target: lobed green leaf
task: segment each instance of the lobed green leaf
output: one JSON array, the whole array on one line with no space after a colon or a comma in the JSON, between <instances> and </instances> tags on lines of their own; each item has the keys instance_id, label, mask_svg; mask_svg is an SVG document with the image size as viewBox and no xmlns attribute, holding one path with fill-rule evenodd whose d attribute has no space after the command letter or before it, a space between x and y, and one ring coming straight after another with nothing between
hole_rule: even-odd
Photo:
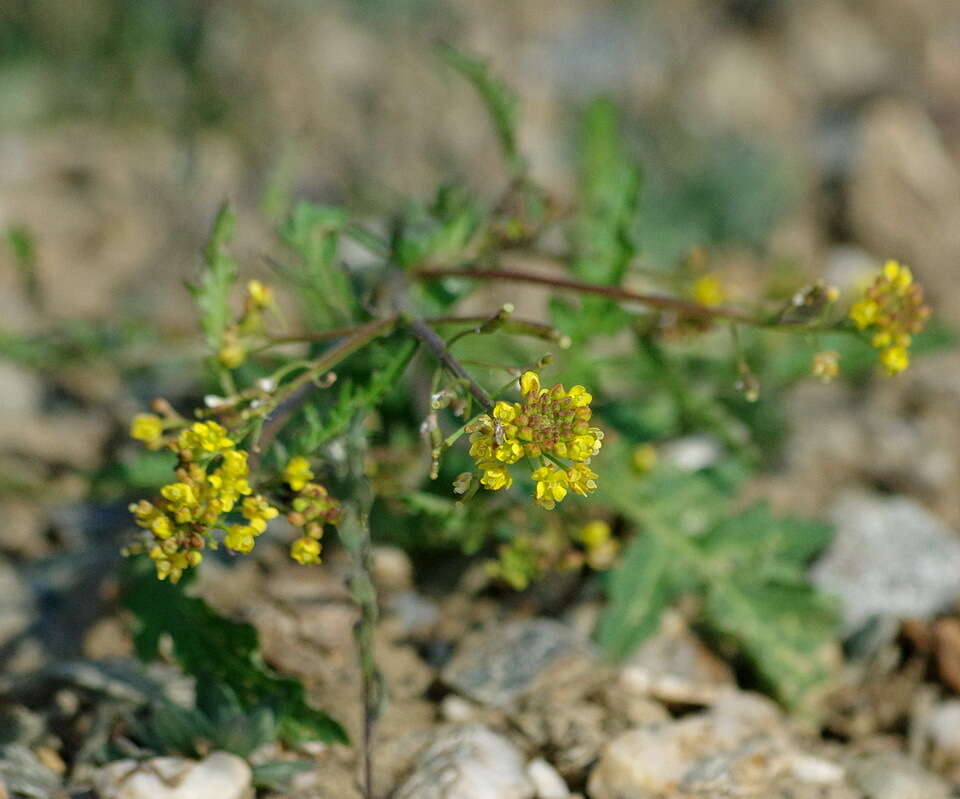
<instances>
[{"instance_id":1,"label":"lobed green leaf","mask_svg":"<svg viewBox=\"0 0 960 799\"><path fill-rule=\"evenodd\" d=\"M279 736L292 744L310 740L345 743L348 739L341 726L326 714L306 704L303 687L297 680L278 675L266 666L261 657L257 632L251 625L235 622L218 614L201 599L187 596L182 586L156 580L147 558L141 557L130 569L122 602L134 615L134 645L139 658L148 661L157 658L161 639L168 635L172 642L174 655L184 670L198 678L198 696L218 686L230 687L243 709L249 711L263 707L275 714Z\"/></svg>"},{"instance_id":2,"label":"lobed green leaf","mask_svg":"<svg viewBox=\"0 0 960 799\"><path fill-rule=\"evenodd\" d=\"M215 218L204 254L203 270L199 284L190 287L200 312L200 322L208 344L213 351L218 351L222 346L224 335L231 320L230 293L237 277L237 264L227 250L234 233L235 215L229 203L223 203Z\"/></svg>"}]
</instances>

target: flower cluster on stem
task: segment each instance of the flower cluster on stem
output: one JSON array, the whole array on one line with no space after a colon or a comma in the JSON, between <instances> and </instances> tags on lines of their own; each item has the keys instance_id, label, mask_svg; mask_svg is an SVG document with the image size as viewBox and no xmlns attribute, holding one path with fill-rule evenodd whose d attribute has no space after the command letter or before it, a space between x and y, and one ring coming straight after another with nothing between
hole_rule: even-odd
<instances>
[{"instance_id":1,"label":"flower cluster on stem","mask_svg":"<svg viewBox=\"0 0 960 799\"><path fill-rule=\"evenodd\" d=\"M145 546L129 548L131 552L147 550L154 561L158 578L177 582L187 568L198 565L203 558L202 550L218 546L212 531L219 529L224 531L223 544L233 551L247 553L254 548L254 539L266 530L268 521L280 513L262 496L254 494L249 482L247 453L239 449L224 427L213 421L192 423L167 443L168 448L178 454L177 481L163 486L156 501L142 500L129 506L137 524L151 535ZM155 422L142 415L134 419L131 434L156 449L162 444L162 422L154 416ZM241 524L227 523L227 516L237 509L245 521Z\"/></svg>"},{"instance_id":2,"label":"flower cluster on stem","mask_svg":"<svg viewBox=\"0 0 960 799\"><path fill-rule=\"evenodd\" d=\"M526 371L519 380L522 402L497 401L491 413L479 416L466 428L470 434L470 452L482 474L480 483L490 491L511 487L513 479L509 467L523 458L534 459L537 465L531 473L536 484L535 501L544 508L551 509L571 491L585 496L595 489L597 476L588 466L591 458L600 451L603 436L602 431L590 425L592 396L579 384L566 391L561 383L549 388L541 387L539 377L534 371ZM562 460L573 461L563 465Z\"/></svg>"},{"instance_id":3,"label":"flower cluster on stem","mask_svg":"<svg viewBox=\"0 0 960 799\"><path fill-rule=\"evenodd\" d=\"M894 375L905 370L909 365L909 350L913 336L922 331L931 313L930 308L923 303L923 288L916 283L909 268L891 260L886 262L882 270L860 299L852 305L849 315L857 329L873 331L871 344L880 351L879 360L887 374Z\"/></svg>"},{"instance_id":4,"label":"flower cluster on stem","mask_svg":"<svg viewBox=\"0 0 960 799\"><path fill-rule=\"evenodd\" d=\"M337 525L342 515L342 508L340 502L329 494L325 487L311 481L314 475L306 458L297 455L289 461L282 472L283 479L295 493L291 505L292 509L286 518L292 525L301 528L302 534L291 544L290 556L302 565L317 564L321 561L321 540L323 536L325 524Z\"/></svg>"}]
</instances>

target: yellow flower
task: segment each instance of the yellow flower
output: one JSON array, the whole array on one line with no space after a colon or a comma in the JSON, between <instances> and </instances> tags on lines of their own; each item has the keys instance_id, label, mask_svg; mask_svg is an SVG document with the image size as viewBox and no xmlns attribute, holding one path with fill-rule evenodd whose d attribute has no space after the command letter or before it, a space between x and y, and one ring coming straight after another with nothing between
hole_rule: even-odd
<instances>
[{"instance_id":1,"label":"yellow flower","mask_svg":"<svg viewBox=\"0 0 960 799\"><path fill-rule=\"evenodd\" d=\"M888 261L861 298L850 307L849 315L855 326L862 331L872 327L871 345L880 351L880 363L888 375L894 375L905 370L909 365L909 348L913 336L921 331L930 315L930 309L923 302L923 290L914 280L911 270L895 261Z\"/></svg>"},{"instance_id":2,"label":"yellow flower","mask_svg":"<svg viewBox=\"0 0 960 799\"><path fill-rule=\"evenodd\" d=\"M230 439L225 428L216 422L210 421L195 423L181 433L177 441L179 449L192 452L196 454L203 453L214 453L223 452L235 446L234 442Z\"/></svg>"},{"instance_id":3,"label":"yellow flower","mask_svg":"<svg viewBox=\"0 0 960 799\"><path fill-rule=\"evenodd\" d=\"M600 546L610 538L612 533L610 526L606 521L600 520L594 520L583 526L578 533L578 538L588 549L594 547Z\"/></svg>"},{"instance_id":4,"label":"yellow flower","mask_svg":"<svg viewBox=\"0 0 960 799\"><path fill-rule=\"evenodd\" d=\"M249 304L253 309L263 309L273 304L273 290L258 280L253 279L247 283L247 288Z\"/></svg>"},{"instance_id":5,"label":"yellow flower","mask_svg":"<svg viewBox=\"0 0 960 799\"><path fill-rule=\"evenodd\" d=\"M722 283L718 276L714 273L708 273L698 278L694 283L692 293L695 301L702 305L709 306L715 306L724 302L727 296Z\"/></svg>"},{"instance_id":6,"label":"yellow flower","mask_svg":"<svg viewBox=\"0 0 960 799\"><path fill-rule=\"evenodd\" d=\"M320 554L321 546L319 541L311 537L305 536L295 540L292 544L290 553L292 558L303 565L316 564L320 563Z\"/></svg>"},{"instance_id":7,"label":"yellow flower","mask_svg":"<svg viewBox=\"0 0 960 799\"><path fill-rule=\"evenodd\" d=\"M217 353L217 357L220 363L227 369L235 369L242 365L246 358L246 351L244 347L238 343L234 342L225 344Z\"/></svg>"},{"instance_id":8,"label":"yellow flower","mask_svg":"<svg viewBox=\"0 0 960 799\"><path fill-rule=\"evenodd\" d=\"M153 414L137 414L131 422L130 434L132 438L142 441L149 449L159 449L163 442L163 422L161 418Z\"/></svg>"},{"instance_id":9,"label":"yellow flower","mask_svg":"<svg viewBox=\"0 0 960 799\"><path fill-rule=\"evenodd\" d=\"M859 330L863 330L874 323L879 312L879 306L877 302L871 299L862 299L853 304L850 310L850 316Z\"/></svg>"},{"instance_id":10,"label":"yellow flower","mask_svg":"<svg viewBox=\"0 0 960 799\"><path fill-rule=\"evenodd\" d=\"M902 346L891 346L882 350L880 354L880 361L885 370L888 375L895 375L907 369L909 365L909 353L906 347Z\"/></svg>"},{"instance_id":11,"label":"yellow flower","mask_svg":"<svg viewBox=\"0 0 960 799\"><path fill-rule=\"evenodd\" d=\"M647 443L636 446L631 455L631 465L635 472L642 475L648 473L656 466L658 459L658 454L656 448L651 444Z\"/></svg>"},{"instance_id":12,"label":"yellow flower","mask_svg":"<svg viewBox=\"0 0 960 799\"><path fill-rule=\"evenodd\" d=\"M495 456L497 460L507 464L512 464L517 462L524 454L524 449L520 442L515 439L506 439L504 443L496 448L495 452Z\"/></svg>"},{"instance_id":13,"label":"yellow flower","mask_svg":"<svg viewBox=\"0 0 960 799\"><path fill-rule=\"evenodd\" d=\"M580 531L578 536L586 550L586 559L589 566L594 569L606 569L612 566L619 548L619 544L612 536L611 527L604 521L599 520L587 523Z\"/></svg>"},{"instance_id":14,"label":"yellow flower","mask_svg":"<svg viewBox=\"0 0 960 799\"><path fill-rule=\"evenodd\" d=\"M479 466L483 473L480 481L483 486L490 490L498 490L508 488L512 485L512 477L506 467L498 463L488 462L480 462Z\"/></svg>"},{"instance_id":15,"label":"yellow flower","mask_svg":"<svg viewBox=\"0 0 960 799\"><path fill-rule=\"evenodd\" d=\"M534 471L531 478L536 482L535 499L538 504L549 510L554 508L556 503L562 501L568 493L569 479L567 473L551 463L543 466Z\"/></svg>"},{"instance_id":16,"label":"yellow flower","mask_svg":"<svg viewBox=\"0 0 960 799\"><path fill-rule=\"evenodd\" d=\"M157 577L161 580L168 579L174 583L178 582L184 572L188 567L197 565L202 559L201 553L194 551L178 551L174 550L168 551L163 546L154 546L150 552L150 557L154 560Z\"/></svg>"},{"instance_id":17,"label":"yellow flower","mask_svg":"<svg viewBox=\"0 0 960 799\"><path fill-rule=\"evenodd\" d=\"M580 463L572 466L567 470L567 477L571 489L576 493L582 496L586 496L596 490L597 485L596 481L597 475L585 464Z\"/></svg>"},{"instance_id":18,"label":"yellow flower","mask_svg":"<svg viewBox=\"0 0 960 799\"><path fill-rule=\"evenodd\" d=\"M506 423L512 422L516 417L520 406L502 401L498 401L495 405L492 414L494 418Z\"/></svg>"},{"instance_id":19,"label":"yellow flower","mask_svg":"<svg viewBox=\"0 0 960 799\"><path fill-rule=\"evenodd\" d=\"M161 488L160 493L163 498L167 500L176 507L180 506L189 507L197 505L197 497L192 487L184 483L179 483L168 484Z\"/></svg>"},{"instance_id":20,"label":"yellow flower","mask_svg":"<svg viewBox=\"0 0 960 799\"><path fill-rule=\"evenodd\" d=\"M268 521L278 516L279 512L278 509L270 505L268 501L261 495L248 497L243 500L241 512L248 521L249 526L255 531L255 534L259 534L265 531L267 526Z\"/></svg>"},{"instance_id":21,"label":"yellow flower","mask_svg":"<svg viewBox=\"0 0 960 799\"><path fill-rule=\"evenodd\" d=\"M247 525L233 525L228 529L223 543L230 549L234 551L246 554L253 550L255 543L254 539L258 533L255 529Z\"/></svg>"},{"instance_id":22,"label":"yellow flower","mask_svg":"<svg viewBox=\"0 0 960 799\"><path fill-rule=\"evenodd\" d=\"M839 353L835 351L823 351L816 353L813 357L811 367L811 373L816 377L820 378L822 382L827 383L831 382L839 373Z\"/></svg>"},{"instance_id":23,"label":"yellow flower","mask_svg":"<svg viewBox=\"0 0 960 799\"><path fill-rule=\"evenodd\" d=\"M541 385L538 374L532 371L525 371L520 378L520 388L521 394L525 397L531 394L535 395L539 394Z\"/></svg>"},{"instance_id":24,"label":"yellow flower","mask_svg":"<svg viewBox=\"0 0 960 799\"><path fill-rule=\"evenodd\" d=\"M305 457L299 456L294 456L287 464L283 470L282 475L284 480L290 487L293 491L299 491L316 475L311 471L309 462Z\"/></svg>"}]
</instances>

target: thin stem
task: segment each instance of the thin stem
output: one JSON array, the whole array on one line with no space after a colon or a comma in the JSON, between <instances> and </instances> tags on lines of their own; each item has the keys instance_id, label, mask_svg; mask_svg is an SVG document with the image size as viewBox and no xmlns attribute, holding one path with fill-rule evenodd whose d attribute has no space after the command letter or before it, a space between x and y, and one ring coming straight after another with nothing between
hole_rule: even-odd
<instances>
[{"instance_id":1,"label":"thin stem","mask_svg":"<svg viewBox=\"0 0 960 799\"><path fill-rule=\"evenodd\" d=\"M366 323L362 325L328 329L329 330L304 332L282 336L270 337L265 345L254 351L259 352L274 346L284 344L317 341L329 341L344 338L364 329L373 323ZM398 316L391 316L378 321L385 323L395 324L398 320Z\"/></svg>"},{"instance_id":2,"label":"thin stem","mask_svg":"<svg viewBox=\"0 0 960 799\"><path fill-rule=\"evenodd\" d=\"M359 413L354 416L348 440L348 465L352 486L353 497L347 508L346 517L338 529L340 539L351 556L353 570L349 580L350 591L360 610L360 618L355 631L362 682L363 704L363 733L364 780L363 791L364 799L374 799L373 773L373 742L376 722L380 714L384 699L383 678L376 664L374 637L379 613L376 589L372 579L372 552L369 518L373 495L370 484L365 475L364 466L367 444L361 423L363 415Z\"/></svg>"},{"instance_id":3,"label":"thin stem","mask_svg":"<svg viewBox=\"0 0 960 799\"><path fill-rule=\"evenodd\" d=\"M443 367L464 384L471 395L483 408L488 409L492 408L494 403L487 392L479 385L460 362L452 355L443 341L437 334L424 320L415 318L406 320L406 325L414 336L429 350Z\"/></svg>"},{"instance_id":4,"label":"thin stem","mask_svg":"<svg viewBox=\"0 0 960 799\"><path fill-rule=\"evenodd\" d=\"M455 277L471 279L501 280L528 283L608 297L615 300L640 303L656 309L673 311L683 315L734 320L756 325L765 322L736 309L703 305L667 296L639 293L613 286L605 286L518 270L502 269L451 269L435 268L417 270L410 275L419 280L431 280L447 277Z\"/></svg>"},{"instance_id":5,"label":"thin stem","mask_svg":"<svg viewBox=\"0 0 960 799\"><path fill-rule=\"evenodd\" d=\"M324 353L320 357L309 363L308 368L288 384L283 393L276 395L273 406L264 416L264 424L258 439L253 442L251 458L251 470L255 467L261 453L266 449L290 418L309 395L313 388L313 381L351 355L391 329L396 321L396 317L390 317L385 319L373 321L354 329L353 334Z\"/></svg>"},{"instance_id":6,"label":"thin stem","mask_svg":"<svg viewBox=\"0 0 960 799\"><path fill-rule=\"evenodd\" d=\"M251 351L257 353L282 344L334 340L350 335L360 329L360 325L319 331L304 332L282 336L271 336L265 344ZM565 336L555 328L542 322L526 319L508 318L501 323L501 329L509 332L561 343L565 340ZM450 316L426 317L423 321L432 326L439 326L463 324L472 325L479 325L490 320L491 316L471 315L469 316ZM395 323L400 317L390 317Z\"/></svg>"}]
</instances>

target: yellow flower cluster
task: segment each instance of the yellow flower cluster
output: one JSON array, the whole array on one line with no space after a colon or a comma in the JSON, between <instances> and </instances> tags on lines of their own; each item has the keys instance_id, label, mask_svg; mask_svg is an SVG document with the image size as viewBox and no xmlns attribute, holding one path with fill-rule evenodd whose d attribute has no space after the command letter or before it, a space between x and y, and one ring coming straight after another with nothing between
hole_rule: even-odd
<instances>
[{"instance_id":1,"label":"yellow flower cluster","mask_svg":"<svg viewBox=\"0 0 960 799\"><path fill-rule=\"evenodd\" d=\"M293 491L299 491L314 477L314 473L311 471L309 461L305 458L301 456L294 456L287 464L283 470L282 475L283 480L288 484Z\"/></svg>"},{"instance_id":2,"label":"yellow flower cluster","mask_svg":"<svg viewBox=\"0 0 960 799\"><path fill-rule=\"evenodd\" d=\"M243 312L237 321L229 325L225 332L221 346L217 353L218 361L227 369L235 369L242 365L246 359L248 352L249 337L262 333L263 325L262 311L274 304L274 295L272 289L258 280L250 280L247 285L247 294L245 299Z\"/></svg>"},{"instance_id":3,"label":"yellow flower cluster","mask_svg":"<svg viewBox=\"0 0 960 799\"><path fill-rule=\"evenodd\" d=\"M587 564L592 568L598 570L608 569L612 566L619 548L619 542L613 537L611 527L606 521L600 520L590 521L580 529L577 537L585 549Z\"/></svg>"},{"instance_id":4,"label":"yellow flower cluster","mask_svg":"<svg viewBox=\"0 0 960 799\"><path fill-rule=\"evenodd\" d=\"M330 496L325 487L317 483L309 482L314 476L307 459L297 455L289 461L282 472L283 479L296 494L291 503L292 510L286 517L293 525L302 528L303 534L292 543L290 553L292 558L304 565L320 563L321 541L324 531L324 524L338 524L342 514L342 507L338 500Z\"/></svg>"},{"instance_id":5,"label":"yellow flower cluster","mask_svg":"<svg viewBox=\"0 0 960 799\"><path fill-rule=\"evenodd\" d=\"M137 524L153 535L149 551L159 578L177 582L186 568L201 563L203 549L216 546L211 531L215 528L226 529L224 544L231 550L246 553L253 549L255 537L265 531L268 521L279 514L262 495L252 496L246 452L236 449L225 428L215 422L197 422L181 432L169 447L178 454L177 482L163 486L155 503L144 500L129 506ZM242 499L240 511L247 524L224 525L222 518L233 510ZM138 432L136 419L133 432Z\"/></svg>"},{"instance_id":6,"label":"yellow flower cluster","mask_svg":"<svg viewBox=\"0 0 960 799\"><path fill-rule=\"evenodd\" d=\"M909 348L913 336L922 330L932 311L923 303L923 290L914 280L910 268L891 260L886 263L878 276L860 299L852 305L849 315L858 330L873 329L872 345L880 351L880 362L887 374L894 375L905 370L909 365Z\"/></svg>"},{"instance_id":7,"label":"yellow flower cluster","mask_svg":"<svg viewBox=\"0 0 960 799\"><path fill-rule=\"evenodd\" d=\"M512 486L512 478L508 467L524 457L541 458L541 465L533 471L532 477L536 483L535 500L544 508L551 509L571 491L585 496L595 489L597 475L586 465L601 448L603 434L598 428L590 426L592 397L583 386L574 386L568 392L560 383L548 389L541 387L539 377L535 372L527 371L520 377L521 403L497 402L490 415L481 415L467 427L470 434L470 452L482 473L481 484L490 490L498 490ZM575 461L570 467L561 467L548 457Z\"/></svg>"},{"instance_id":8,"label":"yellow flower cluster","mask_svg":"<svg viewBox=\"0 0 960 799\"><path fill-rule=\"evenodd\" d=\"M719 305L727 299L727 295L722 282L718 275L714 273L707 273L698 278L693 284L692 293L694 300L699 304L710 307Z\"/></svg>"}]
</instances>

